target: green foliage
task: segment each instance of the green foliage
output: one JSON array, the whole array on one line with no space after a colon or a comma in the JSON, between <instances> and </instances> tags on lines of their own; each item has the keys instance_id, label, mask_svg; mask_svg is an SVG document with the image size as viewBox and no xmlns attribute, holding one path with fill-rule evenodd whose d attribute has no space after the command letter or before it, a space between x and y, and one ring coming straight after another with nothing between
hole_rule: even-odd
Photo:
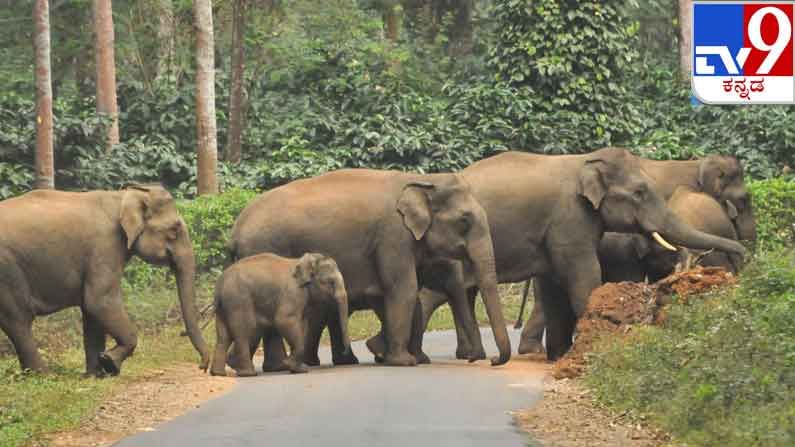
<instances>
[{"instance_id":1,"label":"green foliage","mask_svg":"<svg viewBox=\"0 0 795 447\"><path fill-rule=\"evenodd\" d=\"M748 187L752 197L757 225L758 241L759 248L765 250L777 249L784 247L791 247L795 245L795 179L781 178L749 182Z\"/></svg>"},{"instance_id":2,"label":"green foliage","mask_svg":"<svg viewBox=\"0 0 795 447\"><path fill-rule=\"evenodd\" d=\"M739 288L724 289L702 299L690 299L687 304L673 304L666 328L644 328L627 343L616 342L604 345L602 352L593 354L587 380L600 400L617 409L645 415L681 440L693 445L747 446L751 445L786 446L795 444L795 413L792 406L795 396L795 291L795 252L787 249L767 253L750 264L741 276Z\"/></svg>"}]
</instances>

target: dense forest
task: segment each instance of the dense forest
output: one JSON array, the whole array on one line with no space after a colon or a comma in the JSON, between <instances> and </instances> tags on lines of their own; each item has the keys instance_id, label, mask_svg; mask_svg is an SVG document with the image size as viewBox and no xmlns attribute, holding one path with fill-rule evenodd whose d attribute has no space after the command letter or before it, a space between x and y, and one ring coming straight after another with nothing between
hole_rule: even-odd
<instances>
[{"instance_id":1,"label":"dense forest","mask_svg":"<svg viewBox=\"0 0 795 447\"><path fill-rule=\"evenodd\" d=\"M795 115L788 106L707 106L691 104L689 85L680 77L679 2L672 0L583 1L387 0L217 0L211 3L182 0L113 0L111 24L95 13L99 3L111 8L111 1L65 1L1 0L0 9L0 165L0 199L28 190L35 184L36 104L33 3L49 3L55 187L61 189L112 189L131 181L159 181L187 197L197 194L197 81L207 70L198 70L196 3L212 4L212 51L214 55L215 115L218 187L265 188L335 168L364 166L429 172L457 170L484 156L508 149L558 154L584 152L608 145L625 146L647 157L684 159L710 152L731 153L743 159L748 174L756 178L782 175L795 161ZM114 68L118 116L101 107L108 101L107 77L95 67L108 44ZM113 30L110 40L100 29Z\"/></svg>"}]
</instances>

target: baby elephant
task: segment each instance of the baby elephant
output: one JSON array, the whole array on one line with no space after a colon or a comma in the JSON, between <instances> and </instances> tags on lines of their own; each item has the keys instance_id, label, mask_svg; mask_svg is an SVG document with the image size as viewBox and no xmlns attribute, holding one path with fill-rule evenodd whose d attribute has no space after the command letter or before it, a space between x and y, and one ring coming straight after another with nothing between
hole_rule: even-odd
<instances>
[{"instance_id":1,"label":"baby elephant","mask_svg":"<svg viewBox=\"0 0 795 447\"><path fill-rule=\"evenodd\" d=\"M333 259L322 254L308 253L297 259L281 257L273 254L262 254L242 259L225 270L216 284L215 293L217 342L211 370L212 375L225 375L228 347L234 342L233 354L235 359L233 366L240 377L257 375L251 359L262 336L274 332L286 339L290 349L290 356L285 359L283 368L295 373L308 372L304 362L305 339L307 330L307 314L312 311L307 306L327 307L333 299L338 307L344 347L347 353L351 349L347 331L348 301L343 277Z\"/></svg>"}]
</instances>

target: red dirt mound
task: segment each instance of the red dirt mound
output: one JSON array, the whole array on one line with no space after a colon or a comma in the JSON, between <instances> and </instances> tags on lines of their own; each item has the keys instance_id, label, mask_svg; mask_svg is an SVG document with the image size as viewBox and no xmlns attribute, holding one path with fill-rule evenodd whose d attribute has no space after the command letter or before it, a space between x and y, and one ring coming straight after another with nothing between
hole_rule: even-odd
<instances>
[{"instance_id":1,"label":"red dirt mound","mask_svg":"<svg viewBox=\"0 0 795 447\"><path fill-rule=\"evenodd\" d=\"M682 298L705 292L713 288L733 284L736 279L732 274L719 267L699 267L691 270L674 274L654 284L624 282L620 283L607 283L592 292L585 314L578 322L575 343L571 350L555 364L553 374L554 378L575 377L581 375L586 366L588 353L592 350L594 343L603 336L623 336L632 330L632 326L640 324L661 324L666 318L665 306L671 303L671 295L675 294Z\"/></svg>"}]
</instances>

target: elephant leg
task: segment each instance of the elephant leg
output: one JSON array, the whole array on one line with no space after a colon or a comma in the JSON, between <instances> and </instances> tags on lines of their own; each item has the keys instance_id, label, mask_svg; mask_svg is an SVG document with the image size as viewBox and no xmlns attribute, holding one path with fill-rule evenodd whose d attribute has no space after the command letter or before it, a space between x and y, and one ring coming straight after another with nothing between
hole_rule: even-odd
<instances>
[{"instance_id":1,"label":"elephant leg","mask_svg":"<svg viewBox=\"0 0 795 447\"><path fill-rule=\"evenodd\" d=\"M384 292L384 317L383 321L386 331L387 350L384 358L385 364L393 366L415 366L417 362L415 357L408 352L408 346L411 335L411 328L413 321L413 314L416 308L417 296L419 290L417 281L416 266L411 253L400 253L405 250L396 250L392 247L380 247L377 257L379 272Z\"/></svg>"},{"instance_id":2,"label":"elephant leg","mask_svg":"<svg viewBox=\"0 0 795 447\"><path fill-rule=\"evenodd\" d=\"M366 342L367 349L373 354L375 363L384 363L384 359L387 351L387 341L385 327L385 315L383 301L382 299L374 299L370 301L372 309L377 316L381 323L381 329L378 334L369 338Z\"/></svg>"},{"instance_id":3,"label":"elephant leg","mask_svg":"<svg viewBox=\"0 0 795 447\"><path fill-rule=\"evenodd\" d=\"M0 328L9 338L15 349L22 369L38 372L46 372L46 366L38 351L32 331L32 326L34 317L32 313L24 311L17 303L27 302L27 295L28 291L24 284L16 287L13 278L9 285L0 284Z\"/></svg>"},{"instance_id":4,"label":"elephant leg","mask_svg":"<svg viewBox=\"0 0 795 447\"><path fill-rule=\"evenodd\" d=\"M354 355L352 350L346 352L343 342L342 331L340 322L336 315L336 309L334 309L327 319L331 343L332 359L334 365L351 365L359 363L358 358ZM317 356L317 350L315 350L315 356Z\"/></svg>"},{"instance_id":5,"label":"elephant leg","mask_svg":"<svg viewBox=\"0 0 795 447\"><path fill-rule=\"evenodd\" d=\"M422 344L425 325L423 321L423 316L422 305L418 298L415 304L415 309L413 315L412 328L412 332L409 344L409 353L415 357L418 364L430 364L431 362L429 357L422 349Z\"/></svg>"},{"instance_id":6,"label":"elephant leg","mask_svg":"<svg viewBox=\"0 0 795 447\"><path fill-rule=\"evenodd\" d=\"M307 330L307 334L305 338L304 361L308 366L320 366L320 361L318 355L319 346L323 330L327 323L328 313L319 310L311 313L308 318Z\"/></svg>"},{"instance_id":7,"label":"elephant leg","mask_svg":"<svg viewBox=\"0 0 795 447\"><path fill-rule=\"evenodd\" d=\"M546 336L547 346L547 360L554 361L563 356L569 349L572 343L571 338L574 327L575 318L569 302L568 296L563 288L552 279L547 277L536 277L536 300L540 301L547 321L547 332Z\"/></svg>"},{"instance_id":8,"label":"elephant leg","mask_svg":"<svg viewBox=\"0 0 795 447\"><path fill-rule=\"evenodd\" d=\"M286 368L285 364L287 356L282 336L272 330L266 332L263 338L264 342L265 357L264 358L262 368L264 372L284 371Z\"/></svg>"},{"instance_id":9,"label":"elephant leg","mask_svg":"<svg viewBox=\"0 0 795 447\"><path fill-rule=\"evenodd\" d=\"M472 361L486 359L485 351L482 342L479 325L475 317L475 301L479 290L475 287L465 290L459 286L463 282L459 282L451 287L461 289L450 293L461 297L451 301L451 304L457 301L461 303L457 306L453 305L451 306L455 323L458 346L456 352L456 358Z\"/></svg>"},{"instance_id":10,"label":"elephant leg","mask_svg":"<svg viewBox=\"0 0 795 447\"><path fill-rule=\"evenodd\" d=\"M214 376L226 376L226 371L225 367L227 362L227 353L232 343L231 336L222 316L216 310L216 346L212 361L212 365L209 373ZM230 361L230 365L235 369L239 369L239 363Z\"/></svg>"},{"instance_id":11,"label":"elephant leg","mask_svg":"<svg viewBox=\"0 0 795 447\"><path fill-rule=\"evenodd\" d=\"M545 350L542 342L545 328L545 318L543 310L543 306L539 299L534 299L533 307L521 335L518 350L518 354L541 353ZM536 281L534 281L534 296L539 296L540 292Z\"/></svg>"},{"instance_id":12,"label":"elephant leg","mask_svg":"<svg viewBox=\"0 0 795 447\"><path fill-rule=\"evenodd\" d=\"M106 333L110 334L116 342L116 346L99 354L99 363L105 372L111 375L116 375L120 374L122 362L133 353L137 344L137 338L134 327L123 305L121 294L118 285L106 287L93 285L89 282L84 300L83 310L92 318L99 323Z\"/></svg>"},{"instance_id":13,"label":"elephant leg","mask_svg":"<svg viewBox=\"0 0 795 447\"><path fill-rule=\"evenodd\" d=\"M86 375L100 376L104 375L104 371L100 365L99 360L100 353L105 351L106 347L106 335L100 323L87 312L83 309L82 315L83 331L83 337L86 365Z\"/></svg>"},{"instance_id":14,"label":"elephant leg","mask_svg":"<svg viewBox=\"0 0 795 447\"><path fill-rule=\"evenodd\" d=\"M290 354L284 362L285 366L289 369L291 373L305 373L309 371L304 362L304 356L306 325L304 320L297 318L292 318L277 325L277 329L282 336L286 340L290 347Z\"/></svg>"}]
</instances>

